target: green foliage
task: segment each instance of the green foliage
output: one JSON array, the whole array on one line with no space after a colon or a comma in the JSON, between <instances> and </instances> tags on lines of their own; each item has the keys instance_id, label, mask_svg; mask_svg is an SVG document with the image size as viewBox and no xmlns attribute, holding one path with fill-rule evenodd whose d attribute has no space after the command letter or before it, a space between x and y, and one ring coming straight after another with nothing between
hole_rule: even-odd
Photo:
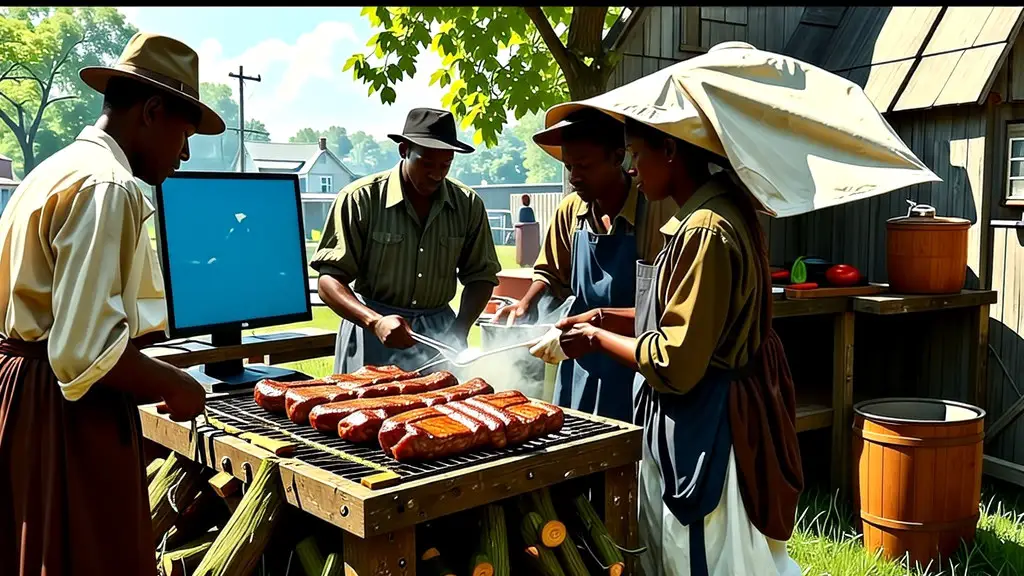
<instances>
[{"instance_id":1,"label":"green foliage","mask_svg":"<svg viewBox=\"0 0 1024 576\"><path fill-rule=\"evenodd\" d=\"M289 142L304 143L318 143L320 137L326 137L328 148L340 158L343 158L349 154L352 149L352 143L348 136L347 129L339 126L332 126L325 130L319 131L307 127L300 130L293 136L289 138Z\"/></svg>"},{"instance_id":2,"label":"green foliage","mask_svg":"<svg viewBox=\"0 0 1024 576\"><path fill-rule=\"evenodd\" d=\"M397 144L389 139L377 140L372 136L362 131L357 131L349 136L351 147L349 155L343 159L348 167L355 173L365 175L389 169L398 163L399 159Z\"/></svg>"},{"instance_id":3,"label":"green foliage","mask_svg":"<svg viewBox=\"0 0 1024 576\"><path fill-rule=\"evenodd\" d=\"M544 151L532 141L532 136L544 128L543 114L531 114L522 118L518 124L514 127L513 132L520 140L527 143L523 157L523 164L526 174L526 183L560 183L562 178L562 164Z\"/></svg>"},{"instance_id":4,"label":"green foliage","mask_svg":"<svg viewBox=\"0 0 1024 576\"><path fill-rule=\"evenodd\" d=\"M567 99L590 96L602 90L617 57L611 53L603 53L600 41L603 33L617 19L620 8L548 7L534 13L540 24L531 19L530 7L367 7L361 12L377 31L367 44L372 50L350 56L343 69L352 70L354 77L368 85L369 94L378 93L382 103L391 104L396 100L395 84L417 74L417 61L422 51L430 49L442 58L441 66L431 74L430 83L449 88L441 103L461 119L463 128L474 127L474 143L495 147L510 113L518 120L532 112L539 112ZM573 20L576 9L591 17Z\"/></svg>"},{"instance_id":5,"label":"green foliage","mask_svg":"<svg viewBox=\"0 0 1024 576\"><path fill-rule=\"evenodd\" d=\"M250 118L245 121L245 130L259 131L257 133L247 132L245 136L245 141L262 142L269 142L270 138L269 133L264 123L259 120Z\"/></svg>"},{"instance_id":6,"label":"green foliage","mask_svg":"<svg viewBox=\"0 0 1024 576\"><path fill-rule=\"evenodd\" d=\"M105 7L0 7L0 151L14 159L22 174L32 169L40 161L68 143L100 113L103 97L83 84L76 73L81 67L108 64L118 56L135 29L117 9Z\"/></svg>"}]
</instances>

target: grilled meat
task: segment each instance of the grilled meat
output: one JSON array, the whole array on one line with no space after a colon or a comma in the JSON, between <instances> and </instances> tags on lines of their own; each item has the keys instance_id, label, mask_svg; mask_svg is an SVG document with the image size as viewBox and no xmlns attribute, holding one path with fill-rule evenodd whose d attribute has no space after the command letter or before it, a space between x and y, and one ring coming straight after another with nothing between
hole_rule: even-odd
<instances>
[{"instance_id":1,"label":"grilled meat","mask_svg":"<svg viewBox=\"0 0 1024 576\"><path fill-rule=\"evenodd\" d=\"M286 409L289 419L296 423L304 423L309 421L310 410L319 405L344 401L362 397L373 398L399 395L399 390L420 391L434 390L455 386L458 382L452 373L442 371L426 376L397 382L355 387L350 386L343 383L334 387L306 387L289 391L286 395ZM368 396L361 396L361 392L372 391Z\"/></svg>"},{"instance_id":2,"label":"grilled meat","mask_svg":"<svg viewBox=\"0 0 1024 576\"><path fill-rule=\"evenodd\" d=\"M322 405L314 409L310 416L311 423L315 420L314 427L327 432L335 428L341 438L354 442L370 442L375 440L384 421L395 414L393 407L390 412L381 409L371 403L371 407L365 407L350 414ZM435 406L481 394L488 394L494 391L483 379L474 379L465 383L434 391L415 395L422 402L419 406L410 404L408 409L412 410L421 406ZM396 398L396 395L382 399ZM349 401L340 404L351 405Z\"/></svg>"},{"instance_id":3,"label":"grilled meat","mask_svg":"<svg viewBox=\"0 0 1024 576\"><path fill-rule=\"evenodd\" d=\"M387 454L399 461L432 460L460 454L473 449L502 447L505 443L513 445L560 430L564 421L563 411L556 406L542 402L529 400L519 392L510 391L501 393L477 396L461 401L410 411L384 421L378 436L381 446Z\"/></svg>"},{"instance_id":4,"label":"grilled meat","mask_svg":"<svg viewBox=\"0 0 1024 576\"><path fill-rule=\"evenodd\" d=\"M318 379L290 382L283 382L269 379L265 379L258 382L254 389L254 399L258 405L271 412L282 412L286 411L285 397L288 390L298 388L329 385L361 385L366 386L375 385L387 382L411 379L416 377L418 373L406 372L394 365L384 366L365 366L350 374L338 374Z\"/></svg>"}]
</instances>

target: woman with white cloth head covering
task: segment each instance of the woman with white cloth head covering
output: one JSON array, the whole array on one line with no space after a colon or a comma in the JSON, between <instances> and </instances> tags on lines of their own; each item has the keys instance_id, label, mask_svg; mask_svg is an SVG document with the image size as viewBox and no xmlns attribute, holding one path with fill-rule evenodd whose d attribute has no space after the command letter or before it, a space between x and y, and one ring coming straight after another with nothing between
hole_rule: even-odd
<instances>
[{"instance_id":1,"label":"woman with white cloth head covering","mask_svg":"<svg viewBox=\"0 0 1024 576\"><path fill-rule=\"evenodd\" d=\"M766 244L757 217L757 210L788 216L937 179L904 145L856 85L811 65L744 45L727 45L598 97L549 112L560 114L585 105L599 108L624 121L633 174L643 194L652 201L671 196L681 209L662 229L667 243L653 266L638 262L633 330L606 321L610 314L623 315L625 310L585 312L560 322L562 352L571 358L600 352L638 370L633 391L635 422L645 428L640 497L640 537L648 551L640 558L646 575L798 575L801 570L787 554L785 543L792 534L803 477L795 424L795 391L782 345L771 326L771 285ZM724 168L713 175L709 163Z\"/></svg>"}]
</instances>

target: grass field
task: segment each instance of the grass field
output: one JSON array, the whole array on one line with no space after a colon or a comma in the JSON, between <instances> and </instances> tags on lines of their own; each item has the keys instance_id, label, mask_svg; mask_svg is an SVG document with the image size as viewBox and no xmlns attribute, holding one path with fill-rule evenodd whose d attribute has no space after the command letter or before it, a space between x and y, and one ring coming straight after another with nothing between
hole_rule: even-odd
<instances>
[{"instance_id":1,"label":"grass field","mask_svg":"<svg viewBox=\"0 0 1024 576\"><path fill-rule=\"evenodd\" d=\"M1024 502L1020 501L1020 491L1002 486L986 484L983 496L977 539L973 545L961 549L959 553L942 565L922 568L884 560L865 551L858 529L853 525L851 508L825 493L811 491L804 495L799 511L797 529L789 543L790 554L800 564L804 576L997 576L1024 575ZM312 322L255 331L260 332L274 331L303 326L313 326L327 330L336 330L340 319L326 307L314 307ZM334 358L320 358L291 364L293 368L315 376L330 374ZM500 246L497 250L503 268L519 268L514 259L514 247ZM470 335L470 345L479 345L479 329L474 328ZM462 286L451 304L457 309Z\"/></svg>"}]
</instances>

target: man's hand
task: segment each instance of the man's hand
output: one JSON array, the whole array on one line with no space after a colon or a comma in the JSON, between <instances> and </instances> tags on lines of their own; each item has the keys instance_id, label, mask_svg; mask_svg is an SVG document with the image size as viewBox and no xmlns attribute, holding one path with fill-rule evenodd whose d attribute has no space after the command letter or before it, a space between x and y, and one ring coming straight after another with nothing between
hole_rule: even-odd
<instances>
[{"instance_id":1,"label":"man's hand","mask_svg":"<svg viewBox=\"0 0 1024 576\"><path fill-rule=\"evenodd\" d=\"M381 343L389 348L396 349L406 349L412 347L417 343L412 339L411 328L405 319L397 315L391 315L382 317L372 322L370 327Z\"/></svg>"},{"instance_id":2,"label":"man's hand","mask_svg":"<svg viewBox=\"0 0 1024 576\"><path fill-rule=\"evenodd\" d=\"M568 330L564 330L560 340L560 345L563 351L568 358L573 359L595 352L598 348L598 344L597 335L599 328L587 323L578 323L571 326Z\"/></svg>"},{"instance_id":3,"label":"man's hand","mask_svg":"<svg viewBox=\"0 0 1024 576\"><path fill-rule=\"evenodd\" d=\"M511 326L520 318L524 316L528 312L529 306L529 302L525 300L521 300L513 304L504 306L498 309L492 319L492 323L500 323L503 316L506 316L506 325Z\"/></svg>"},{"instance_id":4,"label":"man's hand","mask_svg":"<svg viewBox=\"0 0 1024 576\"><path fill-rule=\"evenodd\" d=\"M565 332L571 329L577 325L589 325L598 328L602 328L602 313L600 307L577 315L568 317L556 323L555 327Z\"/></svg>"},{"instance_id":5,"label":"man's hand","mask_svg":"<svg viewBox=\"0 0 1024 576\"><path fill-rule=\"evenodd\" d=\"M194 379L183 370L176 369L177 375L167 387L167 391L164 394L164 401L157 409L162 412L166 410L169 414L171 419L177 421L185 421L190 420L203 413L206 395L205 389Z\"/></svg>"}]
</instances>

